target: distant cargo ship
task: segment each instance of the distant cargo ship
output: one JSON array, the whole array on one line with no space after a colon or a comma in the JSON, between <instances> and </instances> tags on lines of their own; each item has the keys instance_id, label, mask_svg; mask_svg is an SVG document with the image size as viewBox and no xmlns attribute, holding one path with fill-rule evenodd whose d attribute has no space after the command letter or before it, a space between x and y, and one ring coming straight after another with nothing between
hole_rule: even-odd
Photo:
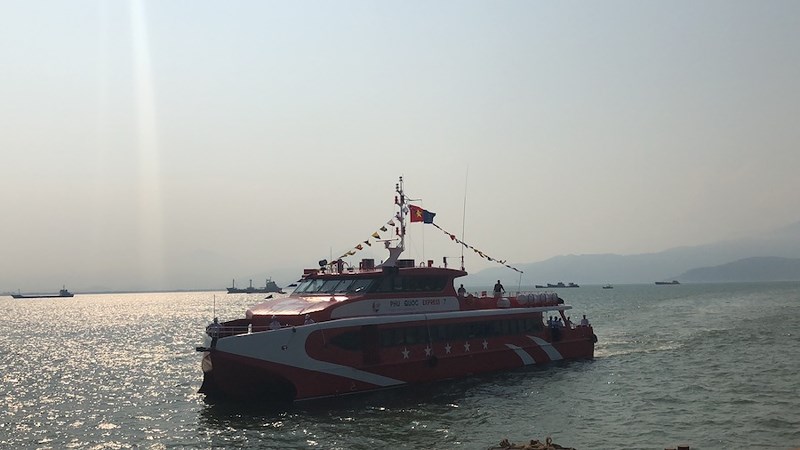
<instances>
[{"instance_id":1,"label":"distant cargo ship","mask_svg":"<svg viewBox=\"0 0 800 450\"><path fill-rule=\"evenodd\" d=\"M70 293L65 287L60 290L58 294L23 294L19 293L15 294L12 294L12 297L16 299L33 298L49 298L72 297L75 295L72 293Z\"/></svg>"},{"instance_id":2,"label":"distant cargo ship","mask_svg":"<svg viewBox=\"0 0 800 450\"><path fill-rule=\"evenodd\" d=\"M248 288L235 288L235 278L232 282L232 287L227 288L227 293L244 293L248 294L257 293L284 293L280 287L276 283L270 279L267 279L264 287L258 288L253 287L251 279L250 284Z\"/></svg>"},{"instance_id":3,"label":"distant cargo ship","mask_svg":"<svg viewBox=\"0 0 800 450\"><path fill-rule=\"evenodd\" d=\"M671 281L656 281L655 284L658 285L677 285L681 284L676 280L673 280Z\"/></svg>"},{"instance_id":4,"label":"distant cargo ship","mask_svg":"<svg viewBox=\"0 0 800 450\"><path fill-rule=\"evenodd\" d=\"M549 283L546 285L535 285L535 288L539 289L550 288L576 288L581 287L577 284L572 282L566 284L562 282L559 282L555 284Z\"/></svg>"}]
</instances>

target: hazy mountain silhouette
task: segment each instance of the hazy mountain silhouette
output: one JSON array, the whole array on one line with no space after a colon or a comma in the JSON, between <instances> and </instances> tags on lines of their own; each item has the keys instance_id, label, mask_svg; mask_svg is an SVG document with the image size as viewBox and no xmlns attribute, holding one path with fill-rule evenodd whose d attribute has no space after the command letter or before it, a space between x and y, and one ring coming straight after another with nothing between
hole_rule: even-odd
<instances>
[{"instance_id":1,"label":"hazy mountain silhouette","mask_svg":"<svg viewBox=\"0 0 800 450\"><path fill-rule=\"evenodd\" d=\"M711 267L705 267L692 269L678 276L681 281L692 282L741 282L750 281L754 282L763 281L793 281L800 280L800 259L794 258L772 257L751 257L725 264Z\"/></svg>"},{"instance_id":2,"label":"hazy mountain silhouette","mask_svg":"<svg viewBox=\"0 0 800 450\"><path fill-rule=\"evenodd\" d=\"M678 274L683 274L693 269L722 265L746 258L770 256L788 258L800 258L800 222L760 235L743 239L723 241L704 245L678 247L655 253L628 255L605 254L569 255L557 256L543 261L532 263L516 263L512 265L525 272L523 284L540 284L562 280L590 284L617 283L650 283L656 281L677 279L684 282ZM466 282L477 285L491 284L498 279L516 278L516 274L502 267L485 269L469 276Z\"/></svg>"}]
</instances>

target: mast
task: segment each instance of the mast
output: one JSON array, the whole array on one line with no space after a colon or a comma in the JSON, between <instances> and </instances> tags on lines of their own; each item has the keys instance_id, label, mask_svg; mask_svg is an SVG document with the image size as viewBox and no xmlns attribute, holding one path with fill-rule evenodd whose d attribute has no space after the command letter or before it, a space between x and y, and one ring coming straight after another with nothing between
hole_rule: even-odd
<instances>
[{"instance_id":1,"label":"mast","mask_svg":"<svg viewBox=\"0 0 800 450\"><path fill-rule=\"evenodd\" d=\"M404 240L406 232L405 226L406 200L404 193L403 182L403 177L399 176L399 181L396 185L396 190L399 195L399 199L400 205L399 204L400 216L400 242L399 247L403 252L404 248Z\"/></svg>"},{"instance_id":2,"label":"mast","mask_svg":"<svg viewBox=\"0 0 800 450\"><path fill-rule=\"evenodd\" d=\"M397 229L397 233L399 237L399 243L396 247L391 247L390 240L385 240L385 246L389 253L389 257L379 266L384 267L395 267L400 254L404 251L404 242L406 230L405 218L406 214L406 206L407 200L404 193L403 182L403 177L401 176L398 183L396 185L396 193L398 194L395 199L395 203L399 206L399 212L396 217L399 222L399 226Z\"/></svg>"}]
</instances>

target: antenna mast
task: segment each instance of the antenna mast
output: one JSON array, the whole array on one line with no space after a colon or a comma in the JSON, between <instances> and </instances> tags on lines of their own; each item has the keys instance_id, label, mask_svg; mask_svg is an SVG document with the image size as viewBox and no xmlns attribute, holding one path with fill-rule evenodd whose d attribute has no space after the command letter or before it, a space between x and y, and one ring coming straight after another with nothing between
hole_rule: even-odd
<instances>
[{"instance_id":1,"label":"antenna mast","mask_svg":"<svg viewBox=\"0 0 800 450\"><path fill-rule=\"evenodd\" d=\"M399 235L399 244L394 247L390 247L390 240L385 240L385 246L389 253L389 257L380 265L383 267L394 267L400 255L404 250L405 247L404 242L406 230L405 218L406 214L406 204L407 200L404 193L403 182L403 177L401 176L398 183L396 185L396 193L395 202L399 207L399 212L396 217L399 222L399 226L396 233Z\"/></svg>"}]
</instances>

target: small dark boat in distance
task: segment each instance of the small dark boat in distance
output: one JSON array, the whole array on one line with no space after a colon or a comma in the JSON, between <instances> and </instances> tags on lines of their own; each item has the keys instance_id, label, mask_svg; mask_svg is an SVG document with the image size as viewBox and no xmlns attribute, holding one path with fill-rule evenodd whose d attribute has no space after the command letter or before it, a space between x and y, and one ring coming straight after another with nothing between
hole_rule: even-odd
<instances>
[{"instance_id":1,"label":"small dark boat in distance","mask_svg":"<svg viewBox=\"0 0 800 450\"><path fill-rule=\"evenodd\" d=\"M227 293L243 293L247 294L258 293L284 293L280 287L276 283L270 279L267 279L264 287L258 288L253 287L251 279L250 284L248 288L236 288L234 279L232 283L232 287L227 288Z\"/></svg>"},{"instance_id":2,"label":"small dark boat in distance","mask_svg":"<svg viewBox=\"0 0 800 450\"><path fill-rule=\"evenodd\" d=\"M609 284L605 284L607 285L602 286L602 289L612 289L614 288L613 285Z\"/></svg>"},{"instance_id":3,"label":"small dark boat in distance","mask_svg":"<svg viewBox=\"0 0 800 450\"><path fill-rule=\"evenodd\" d=\"M671 281L656 281L655 284L658 285L677 285L681 284L676 280L673 280Z\"/></svg>"},{"instance_id":4,"label":"small dark boat in distance","mask_svg":"<svg viewBox=\"0 0 800 450\"><path fill-rule=\"evenodd\" d=\"M60 298L62 297L67 298L72 297L75 295L69 292L64 286L57 294L22 294L18 292L17 294L12 294L12 297L16 299L35 298Z\"/></svg>"}]
</instances>

